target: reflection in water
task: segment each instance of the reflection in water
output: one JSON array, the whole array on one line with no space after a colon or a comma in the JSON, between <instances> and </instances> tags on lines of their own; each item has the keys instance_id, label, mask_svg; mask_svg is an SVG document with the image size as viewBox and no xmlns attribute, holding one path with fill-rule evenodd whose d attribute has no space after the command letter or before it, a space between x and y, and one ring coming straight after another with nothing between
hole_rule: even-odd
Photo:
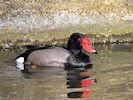
<instances>
[{"instance_id":1,"label":"reflection in water","mask_svg":"<svg viewBox=\"0 0 133 100\"><path fill-rule=\"evenodd\" d=\"M22 73L25 78L41 77L56 77L54 78L58 77L56 78L61 77L63 76L61 76L63 72L64 74L64 68L62 67L44 67L38 66L35 68L34 68L29 65L25 65L24 68L24 70L21 70Z\"/></svg>"},{"instance_id":2,"label":"reflection in water","mask_svg":"<svg viewBox=\"0 0 133 100\"><path fill-rule=\"evenodd\" d=\"M24 70L22 70L23 76L24 78L29 79L27 78L38 77L43 77L47 75L47 77L50 75L54 76L55 74L55 78L56 78L61 70L65 70L66 71L66 75L67 83L66 81L67 88L71 89L72 88L82 88L87 87L91 85L96 84L97 80L96 82L96 79L89 79L90 77L90 72L89 74L88 69L91 69L92 68L92 64L88 65L90 66L82 67L78 67L78 68L73 66L65 67L65 69L60 67L59 68L57 67L40 67L38 66L35 68L31 66L27 65L24 66ZM90 90L83 90L81 91L69 92L67 95L68 98L89 98L89 94L90 95L92 91ZM51 71L54 70L54 72Z\"/></svg>"},{"instance_id":3,"label":"reflection in water","mask_svg":"<svg viewBox=\"0 0 133 100\"><path fill-rule=\"evenodd\" d=\"M133 48L133 44L115 44L107 45L103 44L105 45L95 45L97 50L98 50L98 55L90 55L93 62L93 67L92 69L78 68L64 68L57 68L49 67L45 68L29 69L32 67L28 66L27 67L28 71L33 72L30 74L22 74L15 66L14 62L14 58L21 52L20 49L14 50L15 49L9 50L10 49L3 50L3 48L0 52L0 100L77 100L77 98L82 98L86 96L91 100L133 100ZM92 79L96 78L99 82L95 85L93 85L82 88L81 84L75 88L68 81L76 80L88 80L92 78ZM91 91L88 93L87 95L87 91ZM76 96L73 95L76 94Z\"/></svg>"},{"instance_id":4,"label":"reflection in water","mask_svg":"<svg viewBox=\"0 0 133 100\"><path fill-rule=\"evenodd\" d=\"M82 88L87 87L93 84L96 84L97 81L94 79L95 80L89 79L90 76L90 72L89 74L88 69L91 69L92 68L92 64L90 64L90 65L86 67L77 68L75 67L76 68L69 67L64 69L67 71L67 88ZM90 93L91 95L91 90L82 90L84 91L80 91L70 92L67 94L68 98L89 98Z\"/></svg>"},{"instance_id":5,"label":"reflection in water","mask_svg":"<svg viewBox=\"0 0 133 100\"><path fill-rule=\"evenodd\" d=\"M89 98L89 94L90 95L92 91L90 90L82 90L84 91L80 91L72 92L68 93L68 98Z\"/></svg>"}]
</instances>

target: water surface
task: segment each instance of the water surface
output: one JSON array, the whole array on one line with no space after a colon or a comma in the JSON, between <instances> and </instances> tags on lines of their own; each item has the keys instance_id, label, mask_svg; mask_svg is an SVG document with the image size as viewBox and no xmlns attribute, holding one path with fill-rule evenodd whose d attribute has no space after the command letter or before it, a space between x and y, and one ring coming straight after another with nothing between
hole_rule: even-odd
<instances>
[{"instance_id":1,"label":"water surface","mask_svg":"<svg viewBox=\"0 0 133 100\"><path fill-rule=\"evenodd\" d=\"M32 74L31 75L22 73L15 67L14 58L22 52L20 49L15 50L13 49L5 49L0 51L0 100L70 100L78 100L82 99L79 97L84 97L82 94L84 90L87 94L87 97L85 96L89 100L133 100L133 44L113 44L111 45L96 45L96 50L97 48L98 53L97 55L93 54L90 55L90 57L93 62L93 67L92 69L84 68L77 68L67 69L60 67L48 67L35 69L31 69ZM96 79L98 83L91 85L87 86L83 86L80 84L82 80L90 80L92 79Z\"/></svg>"}]
</instances>

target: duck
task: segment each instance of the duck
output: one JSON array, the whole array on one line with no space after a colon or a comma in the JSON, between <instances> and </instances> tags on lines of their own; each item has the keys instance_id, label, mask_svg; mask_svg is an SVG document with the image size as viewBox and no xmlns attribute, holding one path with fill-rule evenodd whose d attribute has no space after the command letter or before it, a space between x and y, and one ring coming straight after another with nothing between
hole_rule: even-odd
<instances>
[{"instance_id":1,"label":"duck","mask_svg":"<svg viewBox=\"0 0 133 100\"><path fill-rule=\"evenodd\" d=\"M15 60L18 69L19 68L20 70L24 70L25 66L24 68L25 65L43 66L58 67L56 66L64 67L68 66L83 67L91 64L90 61L90 59L87 53L96 53L98 52L91 46L90 41L87 37L87 36L80 33L73 33L68 39L67 45L66 47L60 46L41 47L33 47L27 50L23 53L16 57ZM85 51L86 53L84 53Z\"/></svg>"}]
</instances>

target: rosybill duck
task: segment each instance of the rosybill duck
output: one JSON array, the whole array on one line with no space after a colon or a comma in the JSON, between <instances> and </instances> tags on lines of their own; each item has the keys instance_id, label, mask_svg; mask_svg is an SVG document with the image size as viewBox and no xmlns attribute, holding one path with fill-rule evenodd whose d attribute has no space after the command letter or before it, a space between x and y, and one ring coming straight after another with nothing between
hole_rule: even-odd
<instances>
[{"instance_id":1,"label":"rosybill duck","mask_svg":"<svg viewBox=\"0 0 133 100\"><path fill-rule=\"evenodd\" d=\"M89 65L90 63L90 61L89 56L82 52L83 51L85 51L87 53L96 53L96 51L90 44L90 42L88 38L84 35L80 33L73 33L69 38L68 40L67 47L58 47L54 46L46 47L37 47L26 50L26 51L17 57L16 56L16 60L15 58L17 66L20 70L24 70L24 66L27 65L45 66L63 66L61 67L70 66L83 67Z\"/></svg>"}]
</instances>

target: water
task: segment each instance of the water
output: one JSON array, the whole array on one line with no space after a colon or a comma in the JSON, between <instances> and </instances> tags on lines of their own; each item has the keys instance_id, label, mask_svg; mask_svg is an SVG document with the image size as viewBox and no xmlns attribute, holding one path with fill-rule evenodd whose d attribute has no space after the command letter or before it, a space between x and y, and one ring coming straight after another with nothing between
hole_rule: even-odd
<instances>
[{"instance_id":1,"label":"water","mask_svg":"<svg viewBox=\"0 0 133 100\"><path fill-rule=\"evenodd\" d=\"M8 50L10 49L0 51L0 100L81 100L81 96L83 98L87 98L87 100L133 100L133 44L113 44L111 45L97 45L96 48L98 52L98 54L97 55L93 54L90 55L90 57L93 62L93 68L90 69L86 68L79 68L65 69L61 67L56 68L58 67L52 68L54 67L49 67L34 69L29 70L33 73L31 74L25 74L21 72L15 67L14 58L22 52L21 50ZM89 80L93 80L98 82L97 83L89 85L86 83L91 81ZM80 84L83 83L84 81L84 84Z\"/></svg>"}]
</instances>

